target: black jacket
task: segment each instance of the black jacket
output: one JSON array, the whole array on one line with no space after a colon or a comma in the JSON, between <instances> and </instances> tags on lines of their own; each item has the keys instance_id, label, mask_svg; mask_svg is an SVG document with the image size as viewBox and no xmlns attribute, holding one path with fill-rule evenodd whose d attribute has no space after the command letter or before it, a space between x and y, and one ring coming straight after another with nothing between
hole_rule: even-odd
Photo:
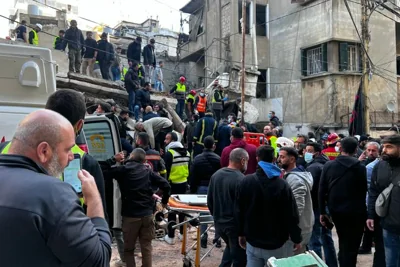
<instances>
[{"instance_id":1,"label":"black jacket","mask_svg":"<svg viewBox=\"0 0 400 267\"><path fill-rule=\"evenodd\" d=\"M157 114L152 112L147 112L149 113L144 113L143 116L143 121L149 120L149 119L157 117L161 117Z\"/></svg>"},{"instance_id":2,"label":"black jacket","mask_svg":"<svg viewBox=\"0 0 400 267\"><path fill-rule=\"evenodd\" d=\"M299 225L299 216L295 198L289 185L285 180L278 177L268 177L262 169L258 168L255 174L247 175L241 182L238 197L238 208L239 236L245 236L247 241L254 247L270 250L279 249L289 238L295 243L300 243L302 239Z\"/></svg>"},{"instance_id":3,"label":"black jacket","mask_svg":"<svg viewBox=\"0 0 400 267\"><path fill-rule=\"evenodd\" d=\"M148 216L153 214L154 202L153 197L152 199L153 191L152 186L160 188L163 192L162 203L167 204L169 198L170 186L167 180L153 172L144 164L133 161L129 161L123 166L112 167L105 171L105 176L109 179L113 178L117 180L121 191L122 206L121 215L126 217L137 218Z\"/></svg>"},{"instance_id":4,"label":"black jacket","mask_svg":"<svg viewBox=\"0 0 400 267\"><path fill-rule=\"evenodd\" d=\"M113 45L107 41L105 40L99 40L97 44L97 49L98 51L96 60L101 61L112 62L115 58Z\"/></svg>"},{"instance_id":5,"label":"black jacket","mask_svg":"<svg viewBox=\"0 0 400 267\"><path fill-rule=\"evenodd\" d=\"M400 161L391 163L390 164L386 161L380 160L375 166L372 172L371 182L369 190L368 201L368 218L373 219L377 216L375 212L375 203L380 193L394 181L395 183L400 181ZM390 232L400 235L400 186L394 186L391 192L390 202L387 216L383 218L380 218L382 227Z\"/></svg>"},{"instance_id":6,"label":"black jacket","mask_svg":"<svg viewBox=\"0 0 400 267\"><path fill-rule=\"evenodd\" d=\"M56 38L55 36L54 43L54 47L52 47L56 50L62 50L63 48L63 38L62 38L58 36Z\"/></svg>"},{"instance_id":7,"label":"black jacket","mask_svg":"<svg viewBox=\"0 0 400 267\"><path fill-rule=\"evenodd\" d=\"M94 58L95 51L97 51L97 44L96 40L87 38L86 40L85 38L84 45L85 47L84 58L88 58L90 59Z\"/></svg>"},{"instance_id":8,"label":"black jacket","mask_svg":"<svg viewBox=\"0 0 400 267\"><path fill-rule=\"evenodd\" d=\"M193 142L194 132L196 127L197 121L192 121L188 123L187 122L185 129L184 128L184 133L183 137L185 145Z\"/></svg>"},{"instance_id":9,"label":"black jacket","mask_svg":"<svg viewBox=\"0 0 400 267\"><path fill-rule=\"evenodd\" d=\"M103 218L90 218L86 216L81 206L80 201L71 185L67 184L56 178L48 175L44 169L30 159L22 156L12 155L0 155L0 214L0 234L2 242L0 243L1 255L1 266L108 266L111 258L111 237L107 223ZM24 256L19 255L16 251L24 251Z\"/></svg>"},{"instance_id":10,"label":"black jacket","mask_svg":"<svg viewBox=\"0 0 400 267\"><path fill-rule=\"evenodd\" d=\"M148 106L152 106L151 105L150 91L147 90L143 88L136 91L136 95L135 104L144 109Z\"/></svg>"},{"instance_id":11,"label":"black jacket","mask_svg":"<svg viewBox=\"0 0 400 267\"><path fill-rule=\"evenodd\" d=\"M151 65L154 67L156 67L156 61L155 50L153 46L149 44L143 48L143 64L146 65Z\"/></svg>"},{"instance_id":12,"label":"black jacket","mask_svg":"<svg viewBox=\"0 0 400 267\"><path fill-rule=\"evenodd\" d=\"M215 153L211 150L207 149L204 149L203 152L195 157L192 163L190 171L190 177L189 179L190 183L190 187L191 193L196 194L199 186L206 186L208 187L211 177L215 172L221 168L220 163L220 157Z\"/></svg>"},{"instance_id":13,"label":"black jacket","mask_svg":"<svg viewBox=\"0 0 400 267\"><path fill-rule=\"evenodd\" d=\"M77 28L74 28L70 27L70 28L66 30L63 41L62 49L65 50L65 49L68 43L68 48L71 49L77 50L81 50L84 44L84 38L81 30Z\"/></svg>"},{"instance_id":14,"label":"black jacket","mask_svg":"<svg viewBox=\"0 0 400 267\"><path fill-rule=\"evenodd\" d=\"M169 118L168 113L164 108L164 105L160 102L156 104L159 106L159 111L158 109L157 114L161 117Z\"/></svg>"},{"instance_id":15,"label":"black jacket","mask_svg":"<svg viewBox=\"0 0 400 267\"><path fill-rule=\"evenodd\" d=\"M328 206L330 213L350 214L355 214L366 215L366 206L365 202L366 198L367 187L366 168L361 164L359 160L353 157L340 155L335 160L327 162L324 166L320 179L319 196L319 208L321 214L326 214L326 202Z\"/></svg>"},{"instance_id":16,"label":"black jacket","mask_svg":"<svg viewBox=\"0 0 400 267\"><path fill-rule=\"evenodd\" d=\"M128 72L126 73L124 81L126 90L129 91L136 91L140 86L140 82L137 71L132 68L129 68Z\"/></svg>"},{"instance_id":17,"label":"black jacket","mask_svg":"<svg viewBox=\"0 0 400 267\"><path fill-rule=\"evenodd\" d=\"M127 53L128 61L133 61L140 62L141 56L141 43L138 43L134 41L135 42L130 43L128 47Z\"/></svg>"},{"instance_id":18,"label":"black jacket","mask_svg":"<svg viewBox=\"0 0 400 267\"><path fill-rule=\"evenodd\" d=\"M328 162L329 158L325 155L324 154L320 154L319 156L315 158L307 165L306 170L308 172L310 172L313 178L313 185L311 195L312 196L313 208L314 211L318 211L318 194L320 182L320 178L323 168L324 164Z\"/></svg>"}]
</instances>

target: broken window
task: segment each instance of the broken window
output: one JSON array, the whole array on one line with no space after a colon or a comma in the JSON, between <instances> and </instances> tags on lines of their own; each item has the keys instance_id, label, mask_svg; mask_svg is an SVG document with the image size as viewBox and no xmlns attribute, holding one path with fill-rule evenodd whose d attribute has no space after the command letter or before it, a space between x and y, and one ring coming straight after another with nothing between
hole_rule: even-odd
<instances>
[{"instance_id":1,"label":"broken window","mask_svg":"<svg viewBox=\"0 0 400 267\"><path fill-rule=\"evenodd\" d=\"M246 29L245 33L248 34L250 34L250 13L251 15L250 8L250 3L247 3L246 1L246 26L245 24ZM238 12L239 18L242 18L242 1L238 1ZM242 26L239 19L239 32L242 33Z\"/></svg>"},{"instance_id":2,"label":"broken window","mask_svg":"<svg viewBox=\"0 0 400 267\"><path fill-rule=\"evenodd\" d=\"M307 76L324 72L328 70L327 57L327 43L325 43L320 45L313 47L301 50L301 58L302 74L303 76Z\"/></svg>"},{"instance_id":3,"label":"broken window","mask_svg":"<svg viewBox=\"0 0 400 267\"><path fill-rule=\"evenodd\" d=\"M256 26L256 35L259 36L267 36L267 27L268 21L267 23L268 17L268 7L264 5L261 5L257 4L256 7L256 22L255 20Z\"/></svg>"},{"instance_id":4,"label":"broken window","mask_svg":"<svg viewBox=\"0 0 400 267\"><path fill-rule=\"evenodd\" d=\"M260 74L258 77L256 91L256 98L267 98L267 89L268 83L267 74L268 74L266 69L259 69L257 70L261 73Z\"/></svg>"},{"instance_id":5,"label":"broken window","mask_svg":"<svg viewBox=\"0 0 400 267\"><path fill-rule=\"evenodd\" d=\"M361 48L360 44L352 43L341 42L340 44L339 42L339 70L342 71L360 72L362 68L361 65L361 53L360 55Z\"/></svg>"}]
</instances>

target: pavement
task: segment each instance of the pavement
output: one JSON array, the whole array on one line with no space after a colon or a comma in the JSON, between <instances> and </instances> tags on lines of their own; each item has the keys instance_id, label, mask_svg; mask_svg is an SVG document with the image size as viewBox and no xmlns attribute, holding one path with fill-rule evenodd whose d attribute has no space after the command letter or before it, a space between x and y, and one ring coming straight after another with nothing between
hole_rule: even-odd
<instances>
[{"instance_id":1,"label":"pavement","mask_svg":"<svg viewBox=\"0 0 400 267\"><path fill-rule=\"evenodd\" d=\"M183 265L181 252L181 242L177 241L175 245L170 245L163 241L153 240L153 267L175 267ZM225 246L224 242L222 242L222 248L214 248L210 254L201 262L201 267L212 267L219 266ZM368 267L372 266L373 258L373 254L368 255L358 255L358 261L357 266L364 267ZM113 252L111 263L111 267L119 267L116 263L119 259L119 257L115 243L112 248ZM338 241L337 236L335 231L333 231L333 236L337 253L338 251ZM140 252L136 257L136 264L141 267L141 257ZM189 243L194 242L190 237L194 234L193 229L189 235ZM211 247L212 233L209 236L209 247ZM206 250L202 249L201 253L204 254Z\"/></svg>"}]
</instances>

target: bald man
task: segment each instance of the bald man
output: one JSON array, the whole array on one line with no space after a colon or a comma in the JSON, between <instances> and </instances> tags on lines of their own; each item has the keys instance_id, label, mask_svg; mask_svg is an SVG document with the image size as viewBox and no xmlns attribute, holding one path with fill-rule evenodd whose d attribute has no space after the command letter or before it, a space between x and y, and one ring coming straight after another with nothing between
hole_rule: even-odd
<instances>
[{"instance_id":1,"label":"bald man","mask_svg":"<svg viewBox=\"0 0 400 267\"><path fill-rule=\"evenodd\" d=\"M57 113L49 110L39 110L27 116L19 125L13 138L7 154L0 154L0 215L0 234L1 238L0 247L1 266L109 266L111 254L111 237L104 216L102 202L93 177L87 171L80 171L78 175L82 183L82 191L87 207L87 217L76 193L71 185L63 182L58 178L74 156L70 149L75 145L75 132L69 121Z\"/></svg>"}]
</instances>

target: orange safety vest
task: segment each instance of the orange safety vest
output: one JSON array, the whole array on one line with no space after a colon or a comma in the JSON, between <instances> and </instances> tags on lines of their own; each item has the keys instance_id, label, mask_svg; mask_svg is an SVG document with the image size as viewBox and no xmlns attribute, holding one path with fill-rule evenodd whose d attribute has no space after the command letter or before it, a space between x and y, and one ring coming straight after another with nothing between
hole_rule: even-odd
<instances>
[{"instance_id":1,"label":"orange safety vest","mask_svg":"<svg viewBox=\"0 0 400 267\"><path fill-rule=\"evenodd\" d=\"M203 97L199 96L199 102L197 104L197 111L200 112L205 112L206 110L206 106L207 100L205 96Z\"/></svg>"}]
</instances>

